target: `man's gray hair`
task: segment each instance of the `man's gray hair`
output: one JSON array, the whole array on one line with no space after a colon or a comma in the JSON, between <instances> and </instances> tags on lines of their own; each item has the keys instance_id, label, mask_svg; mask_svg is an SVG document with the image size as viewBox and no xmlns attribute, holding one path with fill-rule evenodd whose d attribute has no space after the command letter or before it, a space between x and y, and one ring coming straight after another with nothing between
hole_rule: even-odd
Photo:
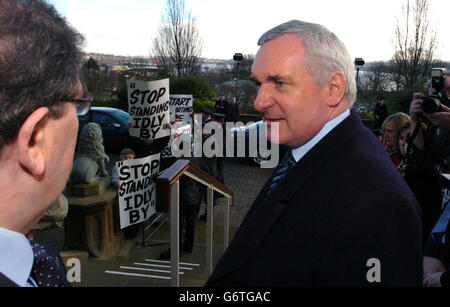
<instances>
[{"instance_id":1,"label":"man's gray hair","mask_svg":"<svg viewBox=\"0 0 450 307\"><path fill-rule=\"evenodd\" d=\"M258 45L261 46L266 42L287 33L293 33L298 35L305 47L305 68L311 75L317 85L324 85L329 79L334 72L339 71L344 74L346 81L346 87L345 96L351 108L356 99L357 92L353 60L350 55L344 44L338 39L336 35L323 26L318 24L309 23L297 20L292 20L277 26L263 34L258 41Z\"/></svg>"}]
</instances>

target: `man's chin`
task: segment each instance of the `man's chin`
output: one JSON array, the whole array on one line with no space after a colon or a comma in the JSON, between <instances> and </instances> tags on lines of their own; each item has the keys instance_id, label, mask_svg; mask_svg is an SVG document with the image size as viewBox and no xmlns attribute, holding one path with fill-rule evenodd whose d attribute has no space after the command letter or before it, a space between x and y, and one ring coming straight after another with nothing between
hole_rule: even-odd
<instances>
[{"instance_id":1,"label":"man's chin","mask_svg":"<svg viewBox=\"0 0 450 307\"><path fill-rule=\"evenodd\" d=\"M272 143L276 144L280 144L280 139L279 135L275 136L272 136L270 130L268 130L267 133L267 140Z\"/></svg>"}]
</instances>

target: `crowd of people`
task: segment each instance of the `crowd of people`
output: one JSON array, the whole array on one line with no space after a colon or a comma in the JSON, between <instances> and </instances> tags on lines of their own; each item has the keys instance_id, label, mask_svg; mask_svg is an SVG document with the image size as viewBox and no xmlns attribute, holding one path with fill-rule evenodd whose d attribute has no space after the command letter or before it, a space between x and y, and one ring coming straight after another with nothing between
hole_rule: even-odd
<instances>
[{"instance_id":1,"label":"crowd of people","mask_svg":"<svg viewBox=\"0 0 450 307\"><path fill-rule=\"evenodd\" d=\"M233 96L231 100L225 99L225 95L221 94L215 104L215 109L217 113L225 115L224 116L224 122L230 122L235 123L239 121L240 116L239 105L237 102L237 98Z\"/></svg>"},{"instance_id":2,"label":"crowd of people","mask_svg":"<svg viewBox=\"0 0 450 307\"><path fill-rule=\"evenodd\" d=\"M179 159L186 159L194 164L220 182L225 184L224 173L224 158L219 155L210 157L203 155L199 157L190 156L177 158L172 154L173 146L178 137L183 137L178 133L176 128L179 123L177 118L172 126L171 124L172 132L170 136L154 140L149 138L145 139L129 136L129 142L130 148L123 148L119 156L121 161L132 159L145 157L156 154L160 154L160 174L162 173ZM207 209L206 205L207 199L205 187L194 180L183 175L180 180L180 240L181 252L192 253L195 235L195 228L198 218L204 222L207 218ZM230 113L224 114L214 111L207 106L201 109L203 129L209 123L218 123L225 131L224 120L225 116L230 116ZM136 239L141 223L126 227L123 231L126 239ZM229 101L218 99L215 109L220 111L233 109L228 105ZM118 168L113 166L111 180L114 187L119 188ZM210 138L216 136L213 134L202 134L202 145ZM161 259L170 259L170 250L160 254ZM214 206L218 205L218 201L221 195L216 192L213 199ZM199 216L201 204L205 204L205 210L203 214ZM188 136L192 138L191 129L184 129ZM169 152L169 155L162 155L163 151ZM156 218L157 214L154 214L149 220ZM234 101L234 106L238 107Z\"/></svg>"},{"instance_id":3,"label":"crowd of people","mask_svg":"<svg viewBox=\"0 0 450 307\"><path fill-rule=\"evenodd\" d=\"M442 286L449 287L450 278L448 270L450 257L450 243L445 234L449 232L450 228L447 199L443 199L443 190L450 188L448 179L441 175L450 172L449 164L450 160L450 133L448 129L450 122L450 109L445 104L445 98L437 112L431 113L425 112L422 107L423 101L426 96L440 91L443 97L447 97L450 92L450 73L446 73L443 89L433 89L430 81L426 86L428 93L415 93L410 104L410 116L400 111L389 116L380 110L383 104L383 110L387 110L384 100L376 106L374 112L377 119L385 117L381 125L381 133L377 132L379 122L375 121L373 132L379 137L387 153L415 196L421 208L423 225L422 230L422 244L424 252L424 286Z\"/></svg>"},{"instance_id":4,"label":"crowd of people","mask_svg":"<svg viewBox=\"0 0 450 307\"><path fill-rule=\"evenodd\" d=\"M412 99L409 115L399 113L382 120L380 140L366 129L352 107L356 99L356 85L353 60L345 46L336 35L321 25L291 19L265 32L258 41L259 48L252 67L252 75L259 87L254 106L269 126L278 125L279 134L274 136L268 129L268 137L290 148L258 195L206 283L210 287L357 286L449 286L450 244L450 206L442 206L441 174L448 171L447 158L450 153L450 111L444 98L437 113L425 113L423 107L425 94L416 93ZM77 137L77 115L87 114L90 106L82 80L82 36L44 0L0 0L0 102L2 110L0 120L0 193L0 286L44 287L69 285L59 252L52 247L40 245L27 235L49 207L61 195L72 167ZM205 193L195 181L181 180L181 223L186 229L182 251L192 252L198 208ZM121 159L128 159L160 152L170 141L166 139L136 140L136 147L122 151ZM214 119L235 122L234 103L220 99L216 106L216 113L209 109L203 109L204 126ZM224 180L216 156L191 161L219 180ZM445 75L440 97L450 96L450 78ZM377 126L386 115L384 97L381 101ZM207 141L212 136L204 133L202 141ZM170 250L160 257L170 255Z\"/></svg>"}]
</instances>

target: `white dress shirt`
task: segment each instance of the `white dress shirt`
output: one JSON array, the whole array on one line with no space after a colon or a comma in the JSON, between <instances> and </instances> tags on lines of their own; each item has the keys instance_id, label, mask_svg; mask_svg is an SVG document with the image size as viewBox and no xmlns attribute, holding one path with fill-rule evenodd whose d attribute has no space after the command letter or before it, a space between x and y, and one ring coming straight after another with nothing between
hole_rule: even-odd
<instances>
[{"instance_id":1,"label":"white dress shirt","mask_svg":"<svg viewBox=\"0 0 450 307\"><path fill-rule=\"evenodd\" d=\"M28 280L33 265L34 255L31 245L25 235L4 228L0 228L0 272L2 273L12 281L22 287L33 286Z\"/></svg>"},{"instance_id":2,"label":"white dress shirt","mask_svg":"<svg viewBox=\"0 0 450 307\"><path fill-rule=\"evenodd\" d=\"M348 109L342 113L338 116L331 120L327 122L317 134L306 143L298 147L292 149L292 153L295 160L297 162L307 153L324 137L338 125L350 115L350 110Z\"/></svg>"}]
</instances>

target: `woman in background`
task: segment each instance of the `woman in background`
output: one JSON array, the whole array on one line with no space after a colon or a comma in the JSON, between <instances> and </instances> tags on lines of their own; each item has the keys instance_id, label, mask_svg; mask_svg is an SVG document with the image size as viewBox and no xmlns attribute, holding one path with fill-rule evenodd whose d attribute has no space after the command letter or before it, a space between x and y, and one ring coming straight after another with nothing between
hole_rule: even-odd
<instances>
[{"instance_id":1,"label":"woman in background","mask_svg":"<svg viewBox=\"0 0 450 307\"><path fill-rule=\"evenodd\" d=\"M408 115L402 112L398 112L391 115L383 122L382 129L382 133L383 137L382 142L384 147L395 166L398 167L402 160L400 151L399 146L399 132L401 127L408 123L409 123L410 119Z\"/></svg>"}]
</instances>

